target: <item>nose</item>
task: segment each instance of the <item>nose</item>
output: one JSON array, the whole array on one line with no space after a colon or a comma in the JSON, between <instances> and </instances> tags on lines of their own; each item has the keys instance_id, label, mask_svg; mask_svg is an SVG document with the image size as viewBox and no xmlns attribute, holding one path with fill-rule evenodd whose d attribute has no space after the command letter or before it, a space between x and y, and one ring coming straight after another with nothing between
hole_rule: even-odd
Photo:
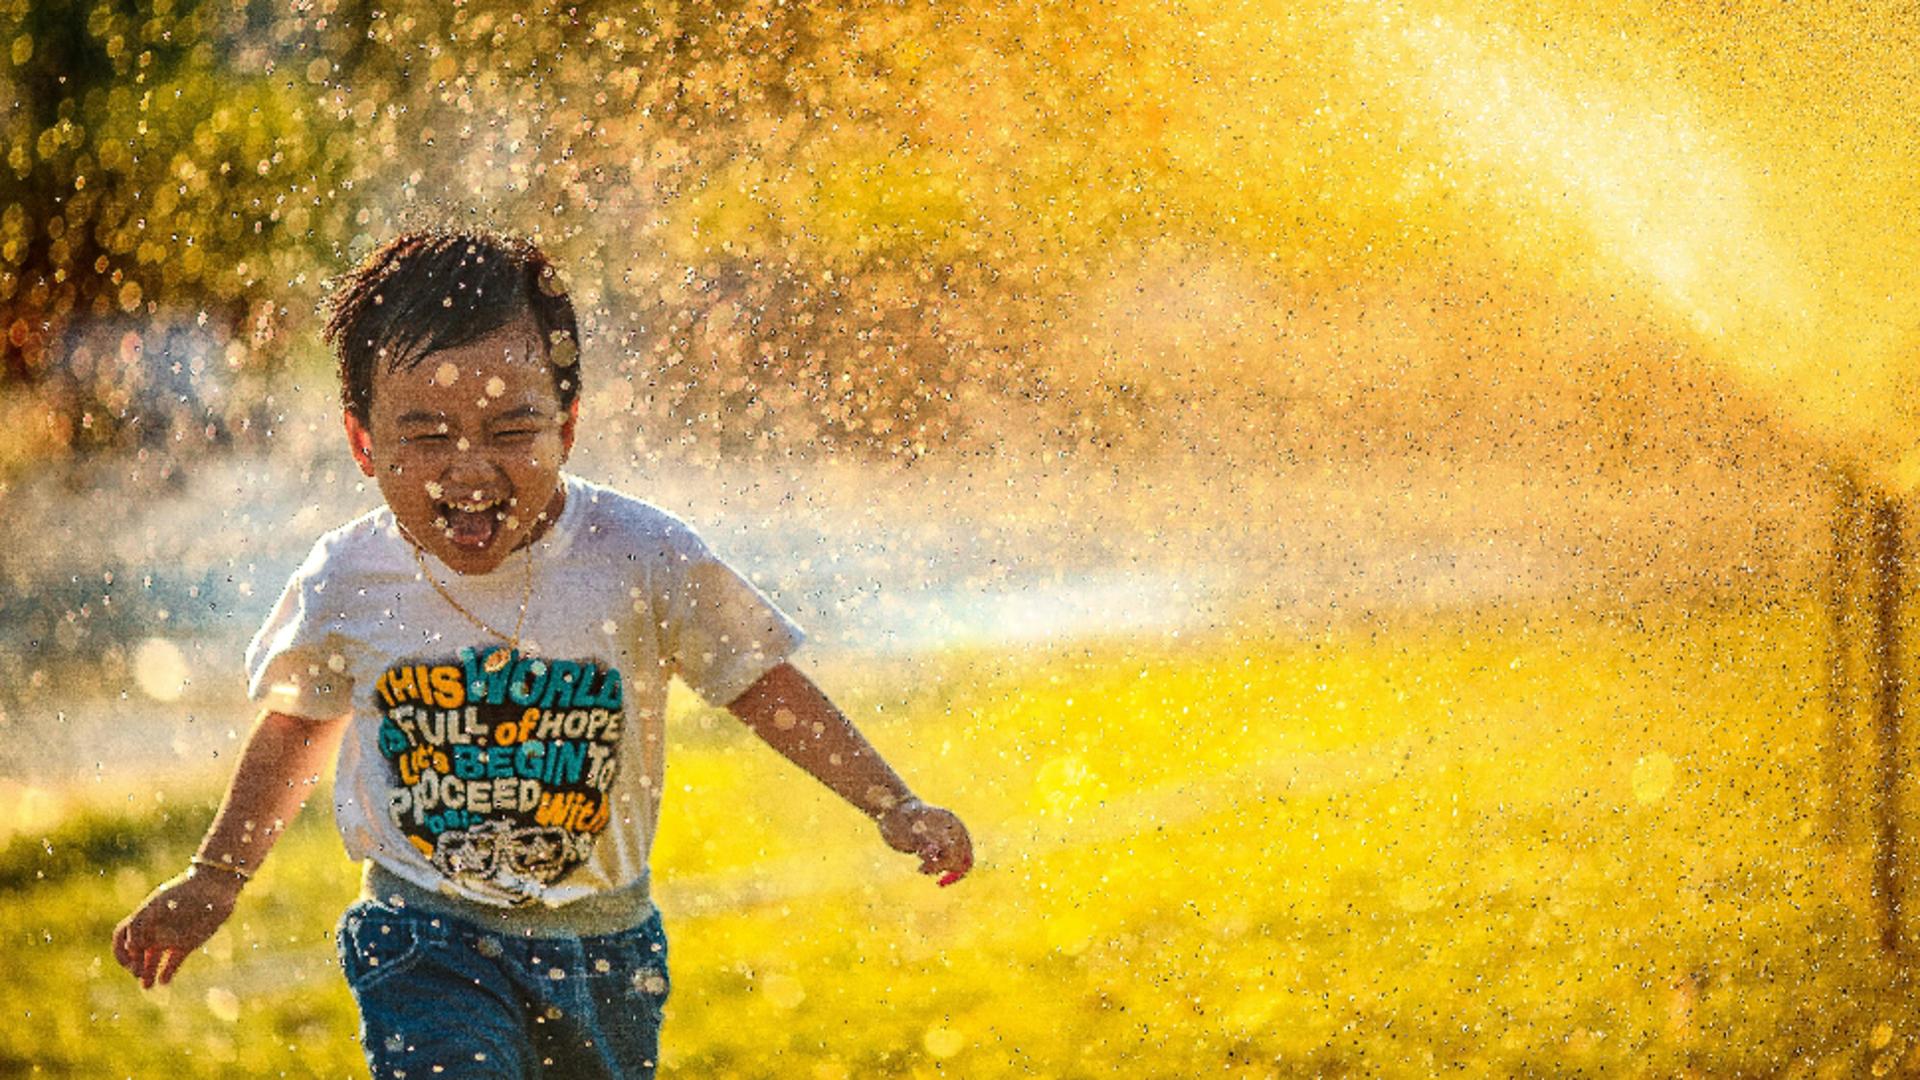
<instances>
[{"instance_id":1,"label":"nose","mask_svg":"<svg viewBox=\"0 0 1920 1080\"><path fill-rule=\"evenodd\" d=\"M489 486L499 473L497 467L482 447L475 446L470 448L463 447L456 450L447 463L441 478L450 491L465 494L477 488Z\"/></svg>"}]
</instances>

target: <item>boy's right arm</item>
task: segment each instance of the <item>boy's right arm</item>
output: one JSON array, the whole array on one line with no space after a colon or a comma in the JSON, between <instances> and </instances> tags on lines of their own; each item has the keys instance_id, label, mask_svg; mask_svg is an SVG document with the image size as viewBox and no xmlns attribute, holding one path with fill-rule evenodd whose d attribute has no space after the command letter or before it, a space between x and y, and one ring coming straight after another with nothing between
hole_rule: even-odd
<instances>
[{"instance_id":1,"label":"boy's right arm","mask_svg":"<svg viewBox=\"0 0 1920 1080\"><path fill-rule=\"evenodd\" d=\"M323 721L265 712L252 730L221 806L191 868L160 886L115 929L112 940L116 960L147 987L168 983L188 954L212 936L230 915L242 887L304 803L346 725L346 716Z\"/></svg>"}]
</instances>

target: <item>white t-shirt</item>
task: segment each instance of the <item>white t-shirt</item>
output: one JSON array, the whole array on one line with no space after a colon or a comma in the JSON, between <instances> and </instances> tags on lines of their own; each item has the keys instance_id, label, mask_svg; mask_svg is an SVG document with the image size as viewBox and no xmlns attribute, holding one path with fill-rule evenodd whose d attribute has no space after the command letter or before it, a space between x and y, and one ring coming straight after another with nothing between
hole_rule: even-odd
<instances>
[{"instance_id":1,"label":"white t-shirt","mask_svg":"<svg viewBox=\"0 0 1920 1080\"><path fill-rule=\"evenodd\" d=\"M546 534L487 575L461 576L424 552L419 559L473 619L457 611L422 575L420 563L385 506L320 537L246 652L250 696L268 710L320 720L353 713L339 755L335 793L336 820L348 851L424 888L494 906L562 905L594 894L643 885L663 787L665 706L669 677L676 675L712 703L728 704L800 646L802 631L673 515L613 490L565 475L566 506ZM531 566L531 586L519 651L499 671L487 671L489 655L506 643L474 623L513 633Z\"/></svg>"}]
</instances>

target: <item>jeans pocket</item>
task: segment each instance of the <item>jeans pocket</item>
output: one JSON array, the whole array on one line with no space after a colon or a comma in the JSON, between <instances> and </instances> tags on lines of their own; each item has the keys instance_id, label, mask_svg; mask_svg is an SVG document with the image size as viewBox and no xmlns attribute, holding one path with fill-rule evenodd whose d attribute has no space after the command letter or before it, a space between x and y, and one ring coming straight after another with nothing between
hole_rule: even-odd
<instances>
[{"instance_id":1,"label":"jeans pocket","mask_svg":"<svg viewBox=\"0 0 1920 1080\"><path fill-rule=\"evenodd\" d=\"M349 907L343 916L337 938L341 965L349 986L357 992L370 988L409 969L420 961L428 940L416 917L379 903L363 900Z\"/></svg>"},{"instance_id":2,"label":"jeans pocket","mask_svg":"<svg viewBox=\"0 0 1920 1080\"><path fill-rule=\"evenodd\" d=\"M591 977L602 998L637 998L657 1009L664 1004L670 989L665 938L656 915L647 922L631 931L583 941Z\"/></svg>"}]
</instances>

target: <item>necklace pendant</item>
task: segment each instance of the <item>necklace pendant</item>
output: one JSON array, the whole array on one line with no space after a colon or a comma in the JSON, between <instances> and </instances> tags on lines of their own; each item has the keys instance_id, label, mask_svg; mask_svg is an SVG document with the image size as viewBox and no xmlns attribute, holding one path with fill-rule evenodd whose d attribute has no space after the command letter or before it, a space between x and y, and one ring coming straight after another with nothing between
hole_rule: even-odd
<instances>
[{"instance_id":1,"label":"necklace pendant","mask_svg":"<svg viewBox=\"0 0 1920 1080\"><path fill-rule=\"evenodd\" d=\"M482 664L484 670L488 673L497 673L507 667L511 659L510 652L506 647L502 646L494 649L486 656Z\"/></svg>"}]
</instances>

